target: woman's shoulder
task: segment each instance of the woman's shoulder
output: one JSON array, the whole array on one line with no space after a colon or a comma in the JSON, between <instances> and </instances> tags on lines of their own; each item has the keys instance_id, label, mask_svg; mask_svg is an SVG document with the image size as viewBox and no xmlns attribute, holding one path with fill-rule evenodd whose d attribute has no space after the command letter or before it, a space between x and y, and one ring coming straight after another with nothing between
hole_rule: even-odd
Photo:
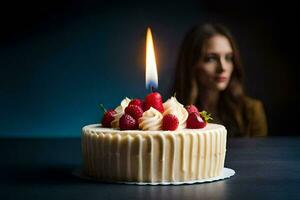
<instances>
[{"instance_id":1,"label":"woman's shoulder","mask_svg":"<svg viewBox=\"0 0 300 200\"><path fill-rule=\"evenodd\" d=\"M266 136L267 134L267 122L263 104L261 100L257 99L248 96L246 97L245 98L245 107L246 115L249 121L249 125L248 129L250 134L253 136Z\"/></svg>"},{"instance_id":2,"label":"woman's shoulder","mask_svg":"<svg viewBox=\"0 0 300 200\"><path fill-rule=\"evenodd\" d=\"M263 104L261 100L247 96L245 96L244 100L246 109L253 109L261 107L263 107Z\"/></svg>"}]
</instances>

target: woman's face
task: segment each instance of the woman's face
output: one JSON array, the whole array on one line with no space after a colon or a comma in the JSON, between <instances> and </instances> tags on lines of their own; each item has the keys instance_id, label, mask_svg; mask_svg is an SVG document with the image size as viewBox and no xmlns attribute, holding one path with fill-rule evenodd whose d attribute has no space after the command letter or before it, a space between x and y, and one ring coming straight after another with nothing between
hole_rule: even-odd
<instances>
[{"instance_id":1,"label":"woman's face","mask_svg":"<svg viewBox=\"0 0 300 200\"><path fill-rule=\"evenodd\" d=\"M216 35L207 40L204 45L202 55L199 62L197 67L198 73L198 79L205 88L217 90L222 91L226 89L230 80L233 69L234 68L233 63L233 51L230 43L228 39L224 36L220 35Z\"/></svg>"}]
</instances>

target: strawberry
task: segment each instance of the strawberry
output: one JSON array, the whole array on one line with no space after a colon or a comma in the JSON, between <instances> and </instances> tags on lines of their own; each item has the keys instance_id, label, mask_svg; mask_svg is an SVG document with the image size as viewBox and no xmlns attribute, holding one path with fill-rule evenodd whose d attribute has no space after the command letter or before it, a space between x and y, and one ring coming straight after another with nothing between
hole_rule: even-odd
<instances>
[{"instance_id":1,"label":"strawberry","mask_svg":"<svg viewBox=\"0 0 300 200\"><path fill-rule=\"evenodd\" d=\"M162 128L164 130L169 130L173 131L177 129L179 124L179 120L178 119L175 115L171 114L168 114L163 117Z\"/></svg>"},{"instance_id":2,"label":"strawberry","mask_svg":"<svg viewBox=\"0 0 300 200\"><path fill-rule=\"evenodd\" d=\"M141 116L142 118L143 112L142 108L137 105L128 105L125 109L125 113L129 115L135 119L136 120L138 120Z\"/></svg>"},{"instance_id":3,"label":"strawberry","mask_svg":"<svg viewBox=\"0 0 300 200\"><path fill-rule=\"evenodd\" d=\"M111 123L114 119L114 115L118 113L114 110L110 109L111 110L106 111L103 116L101 123L103 127L111 127Z\"/></svg>"},{"instance_id":4,"label":"strawberry","mask_svg":"<svg viewBox=\"0 0 300 200\"><path fill-rule=\"evenodd\" d=\"M187 110L189 114L194 112L198 114L199 112L196 106L194 105L188 105L187 107L186 105L186 110Z\"/></svg>"},{"instance_id":5,"label":"strawberry","mask_svg":"<svg viewBox=\"0 0 300 200\"><path fill-rule=\"evenodd\" d=\"M204 128L206 125L206 121L204 121L200 115L197 113L194 112L190 113L187 119L187 125L186 123L187 128L192 129L197 129Z\"/></svg>"},{"instance_id":6,"label":"strawberry","mask_svg":"<svg viewBox=\"0 0 300 200\"><path fill-rule=\"evenodd\" d=\"M136 98L136 99L131 100L129 104L128 105L128 106L132 105L136 105L142 108L143 106L143 101L140 99Z\"/></svg>"},{"instance_id":7,"label":"strawberry","mask_svg":"<svg viewBox=\"0 0 300 200\"><path fill-rule=\"evenodd\" d=\"M189 114L187 121L187 128L194 129L204 128L207 125L208 121L208 120L212 120L211 115L212 114L209 114L205 111L201 111L203 112L197 113L193 112Z\"/></svg>"},{"instance_id":8,"label":"strawberry","mask_svg":"<svg viewBox=\"0 0 300 200\"><path fill-rule=\"evenodd\" d=\"M146 111L152 107L159 111L159 112L163 113L164 111L163 103L161 95L157 92L153 92L149 94L145 97L145 99L143 105L143 110Z\"/></svg>"},{"instance_id":9,"label":"strawberry","mask_svg":"<svg viewBox=\"0 0 300 200\"><path fill-rule=\"evenodd\" d=\"M127 114L123 114L119 121L119 124L120 130L133 130L138 129L138 123L134 118Z\"/></svg>"}]
</instances>

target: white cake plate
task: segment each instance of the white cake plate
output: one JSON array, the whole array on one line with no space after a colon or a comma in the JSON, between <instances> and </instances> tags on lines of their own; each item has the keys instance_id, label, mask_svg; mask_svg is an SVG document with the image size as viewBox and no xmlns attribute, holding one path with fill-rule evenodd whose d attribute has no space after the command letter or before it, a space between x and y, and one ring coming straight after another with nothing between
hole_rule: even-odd
<instances>
[{"instance_id":1,"label":"white cake plate","mask_svg":"<svg viewBox=\"0 0 300 200\"><path fill-rule=\"evenodd\" d=\"M74 175L79 178L87 180L110 183L117 183L135 185L180 185L187 184L204 183L222 180L228 178L229 178L235 174L235 172L233 169L227 168L223 168L222 173L218 176L210 178L198 180L189 181L177 182L138 182L118 181L110 181L102 180L87 176L83 172L80 168L73 171L73 175Z\"/></svg>"}]
</instances>

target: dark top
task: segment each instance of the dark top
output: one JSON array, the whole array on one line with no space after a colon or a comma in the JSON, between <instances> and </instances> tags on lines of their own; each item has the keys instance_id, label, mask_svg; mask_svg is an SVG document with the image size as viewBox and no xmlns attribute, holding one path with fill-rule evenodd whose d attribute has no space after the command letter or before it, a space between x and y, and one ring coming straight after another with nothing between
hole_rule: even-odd
<instances>
[{"instance_id":1,"label":"dark top","mask_svg":"<svg viewBox=\"0 0 300 200\"><path fill-rule=\"evenodd\" d=\"M268 131L267 124L266 116L262 102L256 99L251 98L246 96L245 101L245 106L246 112L247 118L246 116L247 121L242 121L241 117L238 122L242 125L244 125L245 135L246 136L254 137L259 136L267 136Z\"/></svg>"},{"instance_id":2,"label":"dark top","mask_svg":"<svg viewBox=\"0 0 300 200\"><path fill-rule=\"evenodd\" d=\"M213 120L212 123L218 123L224 125L227 129L229 137L258 137L267 136L268 131L267 124L266 116L262 102L259 100L245 96L243 102L240 107L236 107L240 112L235 113L235 118L233 121L230 117L226 118L227 114L224 115L225 119L220 120L217 116L213 116Z\"/></svg>"}]
</instances>

